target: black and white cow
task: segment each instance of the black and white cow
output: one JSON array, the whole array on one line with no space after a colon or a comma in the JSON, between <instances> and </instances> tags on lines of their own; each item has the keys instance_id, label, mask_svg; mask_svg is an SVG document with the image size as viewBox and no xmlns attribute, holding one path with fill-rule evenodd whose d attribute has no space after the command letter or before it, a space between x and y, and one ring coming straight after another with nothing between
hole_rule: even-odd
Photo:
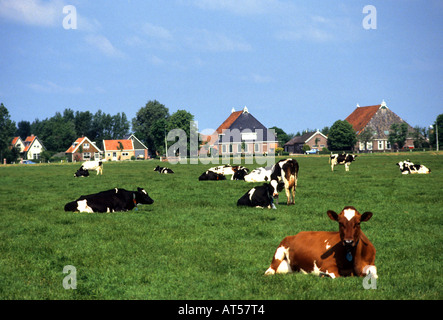
<instances>
[{"instance_id":1,"label":"black and white cow","mask_svg":"<svg viewBox=\"0 0 443 320\"><path fill-rule=\"evenodd\" d=\"M254 187L244 194L237 202L237 206L248 206L252 207L261 208L276 209L274 202L273 196L274 192L274 187L270 184L265 183L261 186Z\"/></svg>"},{"instance_id":2,"label":"black and white cow","mask_svg":"<svg viewBox=\"0 0 443 320\"><path fill-rule=\"evenodd\" d=\"M345 164L345 171L349 171L349 167L352 161L355 161L357 155L345 154L331 154L329 161L331 164L331 171L334 171L334 166L338 164L341 165Z\"/></svg>"},{"instance_id":3,"label":"black and white cow","mask_svg":"<svg viewBox=\"0 0 443 320\"><path fill-rule=\"evenodd\" d=\"M87 177L89 176L89 172L88 170L84 170L82 166L81 168L77 170L77 171L74 175L74 177Z\"/></svg>"},{"instance_id":4,"label":"black and white cow","mask_svg":"<svg viewBox=\"0 0 443 320\"><path fill-rule=\"evenodd\" d=\"M172 169L165 167L161 167L157 165L157 167L153 169L155 170L153 171L157 171L161 174L172 174L174 173Z\"/></svg>"},{"instance_id":5,"label":"black and white cow","mask_svg":"<svg viewBox=\"0 0 443 320\"><path fill-rule=\"evenodd\" d=\"M247 182L265 182L270 181L270 176L272 172L272 167L268 167L264 168L265 167L260 167L253 170L245 176L244 175L244 180Z\"/></svg>"},{"instance_id":6,"label":"black and white cow","mask_svg":"<svg viewBox=\"0 0 443 320\"><path fill-rule=\"evenodd\" d=\"M110 190L88 195L83 195L76 200L66 204L64 208L65 211L82 212L86 212L90 213L97 212L109 212L126 211L131 210L139 204L151 204L155 201L150 198L146 191L141 188L137 188L137 191L128 191L124 189L115 188Z\"/></svg>"},{"instance_id":7,"label":"black and white cow","mask_svg":"<svg viewBox=\"0 0 443 320\"><path fill-rule=\"evenodd\" d=\"M98 176L99 172L102 176L103 172L103 162L101 161L87 161L83 163L80 169L87 170L96 170Z\"/></svg>"},{"instance_id":8,"label":"black and white cow","mask_svg":"<svg viewBox=\"0 0 443 320\"><path fill-rule=\"evenodd\" d=\"M402 174L428 174L432 171L430 169L423 165L413 163L408 159L409 160L399 162L395 165L398 165Z\"/></svg>"},{"instance_id":9,"label":"black and white cow","mask_svg":"<svg viewBox=\"0 0 443 320\"><path fill-rule=\"evenodd\" d=\"M215 180L213 181L222 180L226 180L226 177L222 174L217 173L209 170L208 170L204 172L199 178L200 181L209 180Z\"/></svg>"},{"instance_id":10,"label":"black and white cow","mask_svg":"<svg viewBox=\"0 0 443 320\"><path fill-rule=\"evenodd\" d=\"M274 165L272 172L270 176L271 184L274 188L274 192L273 196L278 198L278 183L283 181L287 199L287 204L291 205L295 204L295 190L297 186L298 174L299 170L299 166L298 162L294 159L287 159L285 160L281 160Z\"/></svg>"},{"instance_id":11,"label":"black and white cow","mask_svg":"<svg viewBox=\"0 0 443 320\"><path fill-rule=\"evenodd\" d=\"M234 173L234 167L228 164L225 165L214 167L209 168L208 171L210 171L214 172L218 174L227 175L233 175Z\"/></svg>"},{"instance_id":12,"label":"black and white cow","mask_svg":"<svg viewBox=\"0 0 443 320\"><path fill-rule=\"evenodd\" d=\"M234 173L231 178L231 180L245 180L245 176L249 174L249 169L245 167L241 166L234 166L233 169Z\"/></svg>"}]
</instances>

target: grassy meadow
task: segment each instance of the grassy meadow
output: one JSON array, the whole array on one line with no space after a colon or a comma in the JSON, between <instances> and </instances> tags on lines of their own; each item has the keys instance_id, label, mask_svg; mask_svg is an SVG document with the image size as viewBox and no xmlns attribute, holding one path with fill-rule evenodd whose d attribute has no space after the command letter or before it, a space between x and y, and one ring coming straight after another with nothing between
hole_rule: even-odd
<instances>
[{"instance_id":1,"label":"grassy meadow","mask_svg":"<svg viewBox=\"0 0 443 320\"><path fill-rule=\"evenodd\" d=\"M10 165L0 167L0 299L190 299L282 300L291 299L443 299L442 259L443 255L443 154L426 153L359 155L347 173L342 165L331 172L327 156L295 156L300 165L299 179L295 206L287 206L284 191L280 195L280 203L275 210L236 207L237 200L254 185L243 181L198 181L199 175L212 165L172 165L155 161L105 162L102 176L96 176L94 171L89 178L74 178L73 174L80 164ZM353 277L333 279L300 274L264 276L276 248L284 237L305 230L337 231L339 226L325 214L328 209L340 212L347 205L355 206L360 212L370 211L374 214L371 220L362 224L362 229L377 249L376 262L379 277L373 290L364 290L361 278ZM131 212L94 214L64 212L64 205L82 195L107 190L115 187L132 190L142 186L155 201L153 205L140 206ZM433 171L428 175L401 175L396 163L407 158L416 163L426 164ZM77 290L66 290L63 286L63 268L68 265L75 266L77 273ZM161 175L153 170L157 164L173 168L175 175ZM244 165L251 169L260 165Z\"/></svg>"}]
</instances>

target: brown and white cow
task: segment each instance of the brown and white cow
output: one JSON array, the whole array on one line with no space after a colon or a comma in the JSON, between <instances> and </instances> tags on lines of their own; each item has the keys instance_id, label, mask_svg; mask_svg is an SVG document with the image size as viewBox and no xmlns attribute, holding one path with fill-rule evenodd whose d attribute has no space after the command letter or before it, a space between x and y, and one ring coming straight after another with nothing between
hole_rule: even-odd
<instances>
[{"instance_id":1,"label":"brown and white cow","mask_svg":"<svg viewBox=\"0 0 443 320\"><path fill-rule=\"evenodd\" d=\"M327 213L330 218L339 223L339 232L313 231L309 231L301 232L293 236L289 236L283 239L280 244L275 253L270 267L266 270L265 275L269 275L277 273L288 273L297 271L305 273L312 273L322 276L328 276L332 278L343 276L365 276L369 274L374 278L377 278L377 270L374 264L376 251L373 245L360 228L360 223L369 220L372 216L372 212L367 212L360 214L353 206L346 206L339 215L330 209Z\"/></svg>"},{"instance_id":2,"label":"brown and white cow","mask_svg":"<svg viewBox=\"0 0 443 320\"><path fill-rule=\"evenodd\" d=\"M274 165L270 176L271 184L274 188L274 197L278 197L278 183L283 181L287 198L287 205L295 204L295 190L297 185L299 166L298 162L294 159L287 159L285 160L281 160Z\"/></svg>"}]
</instances>

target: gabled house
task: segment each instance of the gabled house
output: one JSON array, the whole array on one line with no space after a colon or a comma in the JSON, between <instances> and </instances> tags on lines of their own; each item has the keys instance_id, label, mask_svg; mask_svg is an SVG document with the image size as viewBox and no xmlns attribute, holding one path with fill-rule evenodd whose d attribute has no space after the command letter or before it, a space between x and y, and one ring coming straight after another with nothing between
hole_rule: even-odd
<instances>
[{"instance_id":1,"label":"gabled house","mask_svg":"<svg viewBox=\"0 0 443 320\"><path fill-rule=\"evenodd\" d=\"M242 153L251 154L261 154L274 153L276 148L278 147L278 142L274 133L269 130L250 113L245 106L244 109L240 111L236 111L232 109L231 113L227 119L218 127L210 140L214 143L211 147L216 148L221 155L226 154L238 154Z\"/></svg>"},{"instance_id":2,"label":"gabled house","mask_svg":"<svg viewBox=\"0 0 443 320\"><path fill-rule=\"evenodd\" d=\"M303 154L303 145L309 145L311 149L318 149L320 152L323 148L327 148L327 137L318 130L315 132L307 132L300 136L296 136L286 143L285 142L284 148L285 152L292 154L298 153Z\"/></svg>"},{"instance_id":3,"label":"gabled house","mask_svg":"<svg viewBox=\"0 0 443 320\"><path fill-rule=\"evenodd\" d=\"M377 105L361 107L357 104L357 107L345 120L351 124L359 139L355 147L356 150L361 151L367 150L372 151L390 151L395 148L393 147L388 140L392 124L396 123L397 124L406 123L408 127L408 132L412 134L415 130L401 118L387 107L386 102L383 100L381 104ZM405 142L404 148L414 148L413 138L408 137ZM368 142L362 141L362 134L365 132L369 135Z\"/></svg>"},{"instance_id":4,"label":"gabled house","mask_svg":"<svg viewBox=\"0 0 443 320\"><path fill-rule=\"evenodd\" d=\"M20 151L20 155L22 159L35 160L39 159L42 152L46 150L46 149L42 143L38 138L38 137L32 134L32 135L27 137L24 142L20 137L15 137L12 142L12 147L16 148Z\"/></svg>"},{"instance_id":5,"label":"gabled house","mask_svg":"<svg viewBox=\"0 0 443 320\"><path fill-rule=\"evenodd\" d=\"M65 152L66 157L67 155L68 161L73 161L100 160L100 155L102 152L97 146L86 137L81 137L76 140Z\"/></svg>"},{"instance_id":6,"label":"gabled house","mask_svg":"<svg viewBox=\"0 0 443 320\"><path fill-rule=\"evenodd\" d=\"M104 159L108 161L112 161L129 160L133 157L135 158L135 151L134 147L133 140L129 139L122 139L120 140L103 140L104 155Z\"/></svg>"},{"instance_id":7,"label":"gabled house","mask_svg":"<svg viewBox=\"0 0 443 320\"><path fill-rule=\"evenodd\" d=\"M131 135L125 136L126 141L127 140L132 140L134 148L135 158L138 159L147 159L149 158L148 149L134 134L129 134Z\"/></svg>"}]
</instances>

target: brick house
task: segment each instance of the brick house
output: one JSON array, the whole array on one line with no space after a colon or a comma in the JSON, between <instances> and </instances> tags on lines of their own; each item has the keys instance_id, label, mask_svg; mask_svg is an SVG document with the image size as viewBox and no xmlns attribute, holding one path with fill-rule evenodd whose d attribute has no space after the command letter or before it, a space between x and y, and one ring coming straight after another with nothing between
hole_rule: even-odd
<instances>
[{"instance_id":1,"label":"brick house","mask_svg":"<svg viewBox=\"0 0 443 320\"><path fill-rule=\"evenodd\" d=\"M100 160L100 155L102 152L97 146L86 137L81 137L76 140L65 152L66 157L67 155L68 161L73 161Z\"/></svg>"},{"instance_id":2,"label":"brick house","mask_svg":"<svg viewBox=\"0 0 443 320\"><path fill-rule=\"evenodd\" d=\"M345 120L351 124L357 135L358 139L363 132L370 130L372 132L372 136L367 144L365 149L365 144L360 138L355 147L355 150L362 151L366 150L378 152L387 151L391 151L393 148L388 140L391 125L395 123L397 124L406 123L408 126L409 135L416 130L409 125L409 124L388 108L384 99L381 104L372 106L360 107L358 104L357 107ZM414 148L413 138L407 137L404 148Z\"/></svg>"},{"instance_id":3,"label":"brick house","mask_svg":"<svg viewBox=\"0 0 443 320\"><path fill-rule=\"evenodd\" d=\"M227 154L239 154L243 153L250 154L261 154L274 153L276 148L278 147L278 142L273 131L269 130L250 113L245 106L242 111L236 111L232 109L231 113L228 117L216 130L213 135L207 138L211 142L206 148L213 148L217 149L220 155Z\"/></svg>"},{"instance_id":4,"label":"brick house","mask_svg":"<svg viewBox=\"0 0 443 320\"><path fill-rule=\"evenodd\" d=\"M284 145L285 152L289 152L291 155L296 153L303 154L303 145L309 145L311 149L318 149L320 152L323 148L327 148L327 137L318 130L315 132L307 132L300 136L296 136L294 137Z\"/></svg>"}]
</instances>

